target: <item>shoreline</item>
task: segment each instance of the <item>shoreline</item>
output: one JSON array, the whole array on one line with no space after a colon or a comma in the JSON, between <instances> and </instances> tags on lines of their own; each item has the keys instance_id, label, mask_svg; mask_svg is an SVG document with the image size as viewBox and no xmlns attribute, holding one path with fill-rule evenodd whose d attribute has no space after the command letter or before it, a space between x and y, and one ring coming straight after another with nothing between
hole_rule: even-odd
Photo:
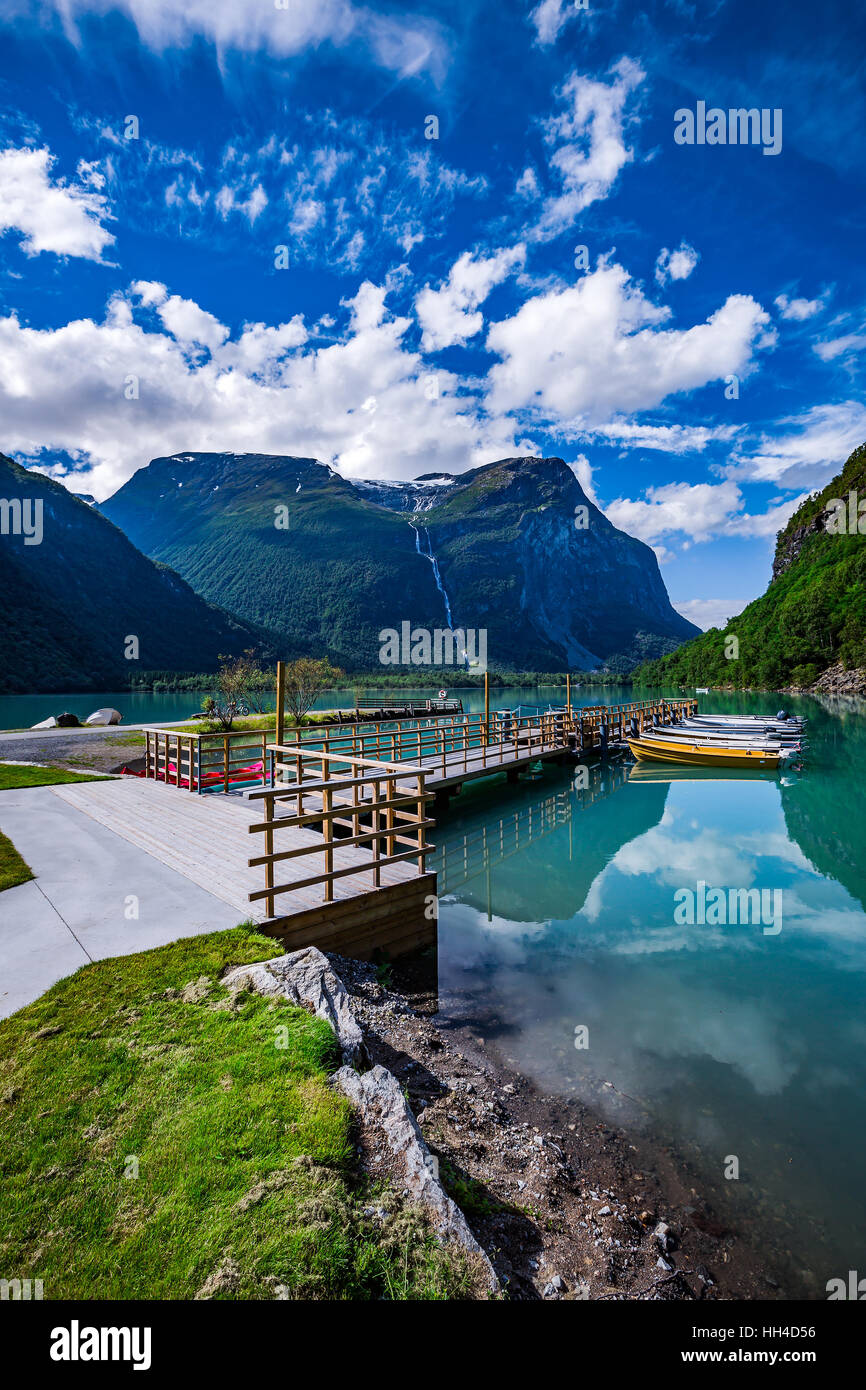
<instances>
[{"instance_id":1,"label":"shoreline","mask_svg":"<svg viewBox=\"0 0 866 1390\"><path fill-rule=\"evenodd\" d=\"M491 1261L509 1297L520 1301L544 1299L635 1300L784 1300L804 1296L743 1231L729 1224L701 1194L683 1158L614 1122L579 1099L547 1094L518 1072L468 1024L439 1018L434 961L415 957L384 968L332 954L328 957L349 993L373 1062L386 1066L399 1080L450 1192Z\"/></svg>"}]
</instances>

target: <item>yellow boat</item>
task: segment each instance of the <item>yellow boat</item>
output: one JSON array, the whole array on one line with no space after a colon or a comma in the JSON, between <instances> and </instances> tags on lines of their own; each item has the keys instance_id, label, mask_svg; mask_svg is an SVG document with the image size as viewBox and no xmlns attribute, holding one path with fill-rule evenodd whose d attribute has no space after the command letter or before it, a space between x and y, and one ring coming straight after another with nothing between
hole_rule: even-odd
<instances>
[{"instance_id":1,"label":"yellow boat","mask_svg":"<svg viewBox=\"0 0 866 1390\"><path fill-rule=\"evenodd\" d=\"M627 741L632 752L639 762L669 763L686 764L692 766L775 769L783 759L781 749L758 746L738 746L720 743L711 745L701 742L689 742L683 739L666 741L662 736L649 739L628 737Z\"/></svg>"}]
</instances>

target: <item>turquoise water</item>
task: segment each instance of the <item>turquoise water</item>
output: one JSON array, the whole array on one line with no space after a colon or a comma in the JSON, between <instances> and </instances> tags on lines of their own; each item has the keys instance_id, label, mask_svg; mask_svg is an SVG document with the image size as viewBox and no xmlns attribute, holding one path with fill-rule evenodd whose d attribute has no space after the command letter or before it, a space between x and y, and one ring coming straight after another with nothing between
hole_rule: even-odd
<instances>
[{"instance_id":1,"label":"turquoise water","mask_svg":"<svg viewBox=\"0 0 866 1390\"><path fill-rule=\"evenodd\" d=\"M866 1198L863 1155L866 1148L866 822L858 777L866 751L865 707L787 701L809 715L810 762L801 774L648 772L624 766L593 769L588 787L575 786L575 771L550 767L506 794L489 783L464 793L436 829L440 903L439 962L441 1011L467 1021L522 1072L550 1091L579 1097L678 1153L692 1169L701 1200L737 1228L752 1227L769 1261L785 1272L784 1289L823 1298L827 1279L866 1267ZM770 889L781 915L724 924L679 924L676 893L696 889L699 879L713 887ZM701 700L707 708L776 711L780 696L712 697ZM574 1047L578 1027L588 1028L588 1048Z\"/></svg>"},{"instance_id":2,"label":"turquoise water","mask_svg":"<svg viewBox=\"0 0 866 1390\"><path fill-rule=\"evenodd\" d=\"M0 696L0 730L28 728L49 716L68 711L83 719L100 707L113 707L121 713L125 724L165 722L190 718L200 711L203 699L210 691L197 692L120 692L10 695ZM354 708L357 696L364 707L401 703L413 700L435 699L441 686L437 685L408 690L354 690L350 688L328 691L315 702L313 709ZM533 705L564 701L564 688L533 688L497 692L491 703L512 706L522 702ZM467 711L483 710L483 692L478 689L459 690L449 687L450 698L462 698ZM592 693L585 702L599 702Z\"/></svg>"}]
</instances>

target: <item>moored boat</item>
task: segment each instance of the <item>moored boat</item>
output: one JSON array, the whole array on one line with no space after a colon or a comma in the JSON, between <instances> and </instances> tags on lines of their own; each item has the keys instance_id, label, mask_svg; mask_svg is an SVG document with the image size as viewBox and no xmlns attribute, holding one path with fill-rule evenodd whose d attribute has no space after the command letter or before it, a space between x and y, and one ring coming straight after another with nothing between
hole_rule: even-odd
<instances>
[{"instance_id":1,"label":"moored boat","mask_svg":"<svg viewBox=\"0 0 866 1390\"><path fill-rule=\"evenodd\" d=\"M686 764L696 766L774 769L796 755L798 750L767 742L740 743L729 739L712 742L667 736L667 729L664 735L656 733L649 737L628 737L629 748L639 762L660 762Z\"/></svg>"}]
</instances>

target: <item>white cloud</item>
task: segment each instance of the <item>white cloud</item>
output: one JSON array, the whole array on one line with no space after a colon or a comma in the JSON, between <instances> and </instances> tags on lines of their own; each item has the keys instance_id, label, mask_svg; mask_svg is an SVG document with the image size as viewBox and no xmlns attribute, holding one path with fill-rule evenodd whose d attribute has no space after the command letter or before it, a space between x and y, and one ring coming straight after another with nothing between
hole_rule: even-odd
<instances>
[{"instance_id":1,"label":"white cloud","mask_svg":"<svg viewBox=\"0 0 866 1390\"><path fill-rule=\"evenodd\" d=\"M814 352L825 362L832 361L840 357L851 358L866 348L866 335L854 333L850 333L836 338L818 342L813 345Z\"/></svg>"},{"instance_id":2,"label":"white cloud","mask_svg":"<svg viewBox=\"0 0 866 1390\"><path fill-rule=\"evenodd\" d=\"M774 302L782 318L787 320L804 321L814 316L824 308L825 298L810 300L803 298L790 299L786 294L779 294Z\"/></svg>"},{"instance_id":3,"label":"white cloud","mask_svg":"<svg viewBox=\"0 0 866 1390\"><path fill-rule=\"evenodd\" d=\"M304 198L298 200L293 209L290 225L290 229L293 235L302 237L310 231L321 221L325 211L323 202L313 198Z\"/></svg>"},{"instance_id":4,"label":"white cloud","mask_svg":"<svg viewBox=\"0 0 866 1390\"><path fill-rule=\"evenodd\" d=\"M221 346L228 336L228 329L213 315L202 309L194 301L172 294L157 309L160 318L167 329L179 343L205 347L212 351Z\"/></svg>"},{"instance_id":5,"label":"white cloud","mask_svg":"<svg viewBox=\"0 0 866 1390\"><path fill-rule=\"evenodd\" d=\"M541 46L548 46L554 43L567 23L579 12L573 0L541 0L540 4L530 13L530 20L536 30L536 42Z\"/></svg>"},{"instance_id":6,"label":"white cloud","mask_svg":"<svg viewBox=\"0 0 866 1390\"><path fill-rule=\"evenodd\" d=\"M228 329L213 315L202 309L193 301L177 295L169 295L166 286L159 282L136 281L130 286L130 296L139 299L144 308L154 308L161 322L178 343L193 348L205 348L212 351L220 347L228 337ZM123 312L123 301L118 299L115 303L115 313Z\"/></svg>"},{"instance_id":7,"label":"white cloud","mask_svg":"<svg viewBox=\"0 0 866 1390\"><path fill-rule=\"evenodd\" d=\"M545 201L537 224L528 234L532 240L549 240L571 227L581 212L592 203L607 196L624 166L633 159L633 151L626 145L624 133L626 102L644 79L643 69L631 59L624 57L611 70L612 80L608 83L574 73L566 81L559 96L568 105L565 113L546 121L545 138L552 151L549 160L551 170L561 183L561 191Z\"/></svg>"},{"instance_id":8,"label":"white cloud","mask_svg":"<svg viewBox=\"0 0 866 1390\"><path fill-rule=\"evenodd\" d=\"M65 450L82 461L73 481L76 488L104 498L153 456L189 450L290 452L318 458L356 476L411 477L422 471L453 472L495 458L530 452L508 421L486 418L476 398L457 394L461 383L452 373L438 370L439 397L431 400L426 390L430 370L421 355L402 346L412 319L393 317L386 307L386 288L365 282L349 303L350 323L337 342L322 346L309 340L300 316L272 327L250 323L234 338L204 309L167 291L159 282L136 282L130 293L112 298L102 322L81 318L57 328L30 329L13 314L0 319L0 413L4 426L4 447L38 462L42 451ZM139 381L139 400L127 400L124 390L130 375Z\"/></svg>"},{"instance_id":9,"label":"white cloud","mask_svg":"<svg viewBox=\"0 0 866 1390\"><path fill-rule=\"evenodd\" d=\"M604 507L605 514L615 525L650 544L656 544L664 538L676 535L684 538L683 548L724 536L740 538L772 536L781 528L804 498L800 496L775 503L766 512L754 515L745 512L742 492L734 481L728 480L719 483L701 483L675 482L647 489L644 498L635 500L619 498Z\"/></svg>"},{"instance_id":10,"label":"white cloud","mask_svg":"<svg viewBox=\"0 0 866 1390\"><path fill-rule=\"evenodd\" d=\"M656 425L616 420L585 432L589 437L602 439L613 444L618 444L625 448L652 449L674 454L701 452L711 443L731 441L742 427L730 425L720 426Z\"/></svg>"},{"instance_id":11,"label":"white cloud","mask_svg":"<svg viewBox=\"0 0 866 1390\"><path fill-rule=\"evenodd\" d=\"M253 225L268 203L267 195L261 185L257 184L251 188L248 194L244 197L239 188L224 184L216 194L215 203L221 217L225 220L233 211L242 214Z\"/></svg>"},{"instance_id":12,"label":"white cloud","mask_svg":"<svg viewBox=\"0 0 866 1390\"><path fill-rule=\"evenodd\" d=\"M708 541L728 526L731 518L741 511L744 505L741 490L732 482L726 481L718 484L677 482L647 489L644 500L616 499L604 508L605 514L616 526L649 543L655 542L672 533L680 533L694 542Z\"/></svg>"},{"instance_id":13,"label":"white cloud","mask_svg":"<svg viewBox=\"0 0 866 1390\"><path fill-rule=\"evenodd\" d=\"M540 191L540 186L536 172L531 166L527 166L520 176L515 186L515 192L522 198L531 199L537 197Z\"/></svg>"},{"instance_id":14,"label":"white cloud","mask_svg":"<svg viewBox=\"0 0 866 1390\"><path fill-rule=\"evenodd\" d=\"M593 476L593 467L585 455L581 454L570 466L589 501L597 506L601 506L594 487Z\"/></svg>"},{"instance_id":15,"label":"white cloud","mask_svg":"<svg viewBox=\"0 0 866 1390\"><path fill-rule=\"evenodd\" d=\"M762 482L774 482L789 488L822 487L842 466L854 448L866 441L866 407L860 401L850 401L813 407L799 416L785 418L779 421L771 434L764 434L753 452L739 451L725 471L727 476Z\"/></svg>"},{"instance_id":16,"label":"white cloud","mask_svg":"<svg viewBox=\"0 0 866 1390\"><path fill-rule=\"evenodd\" d=\"M739 615L751 600L747 599L696 599L677 602L672 600L673 607L684 617L705 631L713 627L724 628L728 620Z\"/></svg>"},{"instance_id":17,"label":"white cloud","mask_svg":"<svg viewBox=\"0 0 866 1390\"><path fill-rule=\"evenodd\" d=\"M654 272L656 281L659 285L664 286L672 280L683 280L689 277L697 265L699 258L699 253L683 240L678 247L672 251L665 247L661 251L657 259Z\"/></svg>"},{"instance_id":18,"label":"white cloud","mask_svg":"<svg viewBox=\"0 0 866 1390\"><path fill-rule=\"evenodd\" d=\"M621 266L603 264L568 288L552 290L526 301L512 317L490 325L486 346L503 360L490 369L490 404L495 411L530 409L555 421L586 428L607 424L613 415L655 408L670 395L695 389L733 373L743 376L750 370L754 348L763 344L768 315L752 297L733 294L706 322L684 330L661 327L671 315L669 309L650 302Z\"/></svg>"},{"instance_id":19,"label":"white cloud","mask_svg":"<svg viewBox=\"0 0 866 1390\"><path fill-rule=\"evenodd\" d=\"M174 0L46 0L44 9L53 4L71 41L82 43L77 21L86 16L121 11L134 23L143 42L157 51L193 44L199 36L213 44L221 54L228 50L254 51L263 50L284 58L329 42L340 48L365 49L379 65L405 77L425 70L440 82L449 56L442 28L430 19L380 13L347 0L290 0L279 8L273 0L185 0L181 5ZM5 10L11 16L30 12L29 0L6 0Z\"/></svg>"},{"instance_id":20,"label":"white cloud","mask_svg":"<svg viewBox=\"0 0 866 1390\"><path fill-rule=\"evenodd\" d=\"M95 166L80 163L78 168L79 184L52 177L52 168L56 161L48 149L8 148L0 152L0 234L13 230L22 233L21 249L30 256L45 252L102 262L104 250L116 240L102 223L108 215L106 198L100 191L105 180Z\"/></svg>"},{"instance_id":21,"label":"white cloud","mask_svg":"<svg viewBox=\"0 0 866 1390\"><path fill-rule=\"evenodd\" d=\"M504 280L516 266L524 264L525 247L521 244L513 248L500 250L488 257L474 257L468 252L463 253L451 268L447 281L436 291L426 286L417 296L415 302L416 313L423 330L422 349L432 351L463 343L483 329L484 319L478 307L487 297L494 286Z\"/></svg>"}]
</instances>

